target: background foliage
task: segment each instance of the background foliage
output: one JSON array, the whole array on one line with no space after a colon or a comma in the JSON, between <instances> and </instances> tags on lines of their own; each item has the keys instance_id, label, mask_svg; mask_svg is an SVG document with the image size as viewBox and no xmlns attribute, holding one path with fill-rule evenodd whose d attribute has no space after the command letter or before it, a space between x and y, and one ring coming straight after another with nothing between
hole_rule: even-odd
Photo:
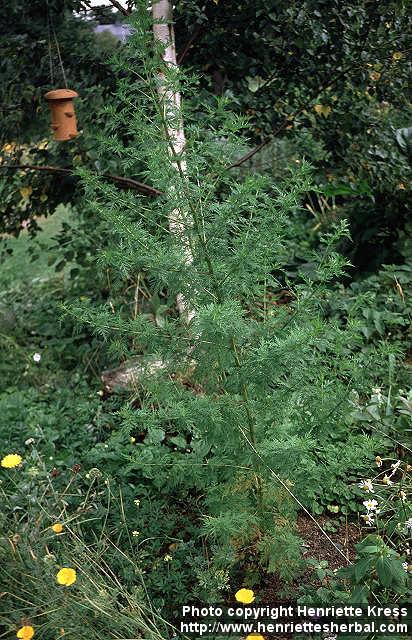
<instances>
[{"instance_id":1,"label":"background foliage","mask_svg":"<svg viewBox=\"0 0 412 640\"><path fill-rule=\"evenodd\" d=\"M264 166L273 167L277 175L282 174L285 165L306 156L316 166L316 177L326 196L337 204L333 215L350 217L354 243L345 247L358 269L370 271L394 253L394 245L407 219L407 200L410 189L410 150L411 122L409 80L411 70L410 47L411 20L407 2L382 1L378 4L364 1L309 0L304 2L218 2L177 2L177 41L184 65L194 66L202 72L204 91L231 96L237 108L251 117L250 136L257 145L275 136L279 143L270 145Z\"/></svg>"}]
</instances>

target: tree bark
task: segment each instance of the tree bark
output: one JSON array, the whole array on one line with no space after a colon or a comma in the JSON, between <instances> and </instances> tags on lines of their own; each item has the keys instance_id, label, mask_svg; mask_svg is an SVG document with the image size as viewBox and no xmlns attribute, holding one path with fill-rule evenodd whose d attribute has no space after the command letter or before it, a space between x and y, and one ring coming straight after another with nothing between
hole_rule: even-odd
<instances>
[{"instance_id":1,"label":"tree bark","mask_svg":"<svg viewBox=\"0 0 412 640\"><path fill-rule=\"evenodd\" d=\"M168 144L169 159L176 167L177 176L180 180L185 177L187 169L185 161L182 156L186 145L186 141L181 113L181 93L171 91L167 86L167 80L164 73L160 71L159 76L158 91L159 103L162 110ZM172 65L177 68L176 52L172 16L172 6L169 0L160 0L152 5L153 26L153 36L164 45L163 61L166 66ZM104 371L101 377L106 390L110 392L118 388L128 387L137 382L145 370L154 372L165 367L165 363L160 360L153 360L147 365L142 357L126 363L115 369ZM194 262L190 246L189 236L192 225L191 215L182 207L173 210L169 215L169 231L176 237L183 248L186 264L190 265ZM195 316L194 310L189 305L183 294L177 294L176 303L180 316L184 322L189 323ZM171 187L172 192L176 187Z\"/></svg>"},{"instance_id":2,"label":"tree bark","mask_svg":"<svg viewBox=\"0 0 412 640\"><path fill-rule=\"evenodd\" d=\"M168 90L164 75L161 71L158 76L160 80L158 91L159 99L165 120L170 147L169 154L172 162L178 162L181 174L186 175L186 162L182 157L186 144L183 122L181 116L181 96L179 92ZM177 68L177 64L174 32L172 20L173 16L171 2L167 0L160 0L152 5L152 15L154 20L153 29L154 38L158 40L164 45L163 60L166 65L171 65ZM188 236L192 222L188 213L181 208L174 210L169 216L169 231L181 240L187 265L192 264L193 259ZM193 318L195 314L182 294L177 295L177 306L182 319L189 323ZM177 123L173 127L172 122Z\"/></svg>"}]
</instances>

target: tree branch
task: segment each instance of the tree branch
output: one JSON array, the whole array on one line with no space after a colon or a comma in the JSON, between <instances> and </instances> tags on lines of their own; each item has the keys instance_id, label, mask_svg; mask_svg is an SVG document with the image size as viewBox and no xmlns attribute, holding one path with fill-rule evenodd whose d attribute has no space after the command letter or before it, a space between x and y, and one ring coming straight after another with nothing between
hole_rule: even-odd
<instances>
[{"instance_id":1,"label":"tree branch","mask_svg":"<svg viewBox=\"0 0 412 640\"><path fill-rule=\"evenodd\" d=\"M125 17L129 16L131 12L131 10L123 7L118 0L109 0L113 7L117 8Z\"/></svg>"},{"instance_id":2,"label":"tree branch","mask_svg":"<svg viewBox=\"0 0 412 640\"><path fill-rule=\"evenodd\" d=\"M251 158L274 139L285 127L296 119L296 117L306 109L315 96L312 95L312 97L302 105L292 114L287 117L277 129L276 129L259 144L248 152L238 160L227 168L227 170L238 167ZM324 84L317 88L316 93L317 95L324 91L325 89L333 87L349 70L353 68L352 65L344 69L332 79L331 78Z\"/></svg>"},{"instance_id":3,"label":"tree branch","mask_svg":"<svg viewBox=\"0 0 412 640\"><path fill-rule=\"evenodd\" d=\"M268 144L289 124L303 111L306 109L306 104L298 109L291 115L286 118L279 127L275 130L260 143L239 159L228 167L227 166L227 170L240 166L252 157Z\"/></svg>"},{"instance_id":4,"label":"tree branch","mask_svg":"<svg viewBox=\"0 0 412 640\"><path fill-rule=\"evenodd\" d=\"M82 3L86 5L86 6L89 10L93 10L93 8L90 2L90 0L82 0ZM86 10L87 12L87 9Z\"/></svg>"},{"instance_id":5,"label":"tree branch","mask_svg":"<svg viewBox=\"0 0 412 640\"><path fill-rule=\"evenodd\" d=\"M182 51L179 55L177 59L177 64L180 65L191 47L196 39L201 35L203 35L204 29L203 27L198 27L186 43Z\"/></svg>"},{"instance_id":6,"label":"tree branch","mask_svg":"<svg viewBox=\"0 0 412 640\"><path fill-rule=\"evenodd\" d=\"M163 192L149 185L142 183L131 178L114 175L112 174L105 173L101 174L97 174L105 178L121 185L138 191L146 195L155 196L163 195ZM42 171L52 173L62 173L68 175L72 175L76 176L73 169L47 165L34 165L24 164L22 165L18 164L16 165L0 165L0 170L25 170Z\"/></svg>"}]
</instances>

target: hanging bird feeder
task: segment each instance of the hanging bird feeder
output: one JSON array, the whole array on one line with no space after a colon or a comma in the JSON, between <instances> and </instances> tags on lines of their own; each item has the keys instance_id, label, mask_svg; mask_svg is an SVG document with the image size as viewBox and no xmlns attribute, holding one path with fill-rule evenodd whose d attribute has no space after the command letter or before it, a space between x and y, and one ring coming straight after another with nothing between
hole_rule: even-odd
<instances>
[{"instance_id":1,"label":"hanging bird feeder","mask_svg":"<svg viewBox=\"0 0 412 640\"><path fill-rule=\"evenodd\" d=\"M78 135L76 117L74 108L73 99L78 96L78 93L69 89L56 89L44 94L47 100L51 111L51 128L54 133L54 139L60 141L72 140Z\"/></svg>"}]
</instances>

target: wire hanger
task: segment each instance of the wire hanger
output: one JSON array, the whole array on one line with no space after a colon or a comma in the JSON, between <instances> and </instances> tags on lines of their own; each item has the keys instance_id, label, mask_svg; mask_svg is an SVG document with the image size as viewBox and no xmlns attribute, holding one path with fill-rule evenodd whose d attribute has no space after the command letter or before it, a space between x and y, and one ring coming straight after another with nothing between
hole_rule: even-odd
<instances>
[{"instance_id":1,"label":"wire hanger","mask_svg":"<svg viewBox=\"0 0 412 640\"><path fill-rule=\"evenodd\" d=\"M49 6L49 2L50 1L46 0L47 12L47 19L48 41L49 62L51 83L54 85L54 64L53 60L52 51L51 35L53 34L53 37L57 53L65 88L68 88L66 75L61 55L60 48L51 14Z\"/></svg>"}]
</instances>

